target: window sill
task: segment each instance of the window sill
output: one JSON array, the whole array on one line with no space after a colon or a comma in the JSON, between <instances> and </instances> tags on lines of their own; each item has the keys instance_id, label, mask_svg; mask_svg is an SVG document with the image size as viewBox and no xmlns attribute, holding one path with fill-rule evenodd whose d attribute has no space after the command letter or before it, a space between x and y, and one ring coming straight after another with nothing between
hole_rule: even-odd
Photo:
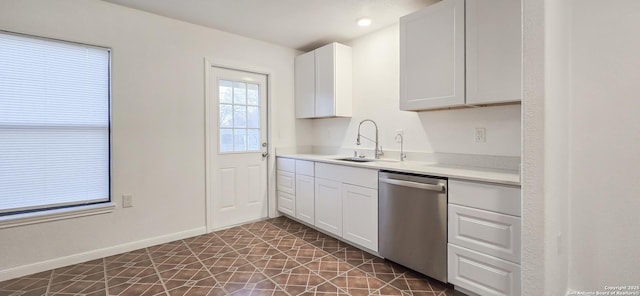
<instances>
[{"instance_id":1,"label":"window sill","mask_svg":"<svg viewBox=\"0 0 640 296\"><path fill-rule=\"evenodd\" d=\"M115 204L110 202L111 203L106 203L68 208L58 209L39 212L27 213L8 216L0 217L0 229L29 225L73 218L94 215L109 213L115 209Z\"/></svg>"}]
</instances>

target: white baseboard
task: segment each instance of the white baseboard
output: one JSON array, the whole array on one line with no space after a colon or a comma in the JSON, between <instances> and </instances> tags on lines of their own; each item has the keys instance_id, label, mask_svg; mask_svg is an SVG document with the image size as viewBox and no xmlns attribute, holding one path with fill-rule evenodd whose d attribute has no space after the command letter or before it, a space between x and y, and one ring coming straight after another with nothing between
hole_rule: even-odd
<instances>
[{"instance_id":1,"label":"white baseboard","mask_svg":"<svg viewBox=\"0 0 640 296\"><path fill-rule=\"evenodd\" d=\"M160 244L187 238L207 233L206 232L206 226L192 229L170 234L155 237L127 243L105 248L53 259L12 268L0 271L0 282L20 277L53 269L106 257Z\"/></svg>"}]
</instances>

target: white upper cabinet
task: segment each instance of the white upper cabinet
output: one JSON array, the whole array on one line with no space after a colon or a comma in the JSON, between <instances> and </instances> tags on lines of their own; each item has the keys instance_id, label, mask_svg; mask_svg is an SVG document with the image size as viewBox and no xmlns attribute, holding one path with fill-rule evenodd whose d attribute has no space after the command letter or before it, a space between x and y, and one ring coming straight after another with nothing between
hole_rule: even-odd
<instances>
[{"instance_id":1,"label":"white upper cabinet","mask_svg":"<svg viewBox=\"0 0 640 296\"><path fill-rule=\"evenodd\" d=\"M461 105L465 104L464 67L464 0L443 0L417 12L404 16L400 20L400 110L414 110L429 109Z\"/></svg>"},{"instance_id":2,"label":"white upper cabinet","mask_svg":"<svg viewBox=\"0 0 640 296\"><path fill-rule=\"evenodd\" d=\"M315 52L312 51L298 56L295 59L295 102L296 118L313 118L315 115Z\"/></svg>"},{"instance_id":3,"label":"white upper cabinet","mask_svg":"<svg viewBox=\"0 0 640 296\"><path fill-rule=\"evenodd\" d=\"M521 101L521 55L522 51L521 40L521 0L466 0L466 84L467 88L466 97L466 103L471 105Z\"/></svg>"},{"instance_id":4,"label":"white upper cabinet","mask_svg":"<svg viewBox=\"0 0 640 296\"><path fill-rule=\"evenodd\" d=\"M521 21L520 0L443 0L400 19L400 109L414 111L472 105L490 104L519 101L521 96Z\"/></svg>"},{"instance_id":5,"label":"white upper cabinet","mask_svg":"<svg viewBox=\"0 0 640 296\"><path fill-rule=\"evenodd\" d=\"M295 62L295 88L296 118L350 117L352 113L352 51L350 47L337 43L332 43L296 57Z\"/></svg>"}]
</instances>

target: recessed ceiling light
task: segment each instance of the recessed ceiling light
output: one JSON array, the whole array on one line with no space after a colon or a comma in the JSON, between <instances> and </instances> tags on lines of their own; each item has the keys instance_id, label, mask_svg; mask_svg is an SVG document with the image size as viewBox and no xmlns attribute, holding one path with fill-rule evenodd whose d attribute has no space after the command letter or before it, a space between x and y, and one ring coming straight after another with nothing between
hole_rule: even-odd
<instances>
[{"instance_id":1,"label":"recessed ceiling light","mask_svg":"<svg viewBox=\"0 0 640 296\"><path fill-rule=\"evenodd\" d=\"M372 20L368 18L361 18L357 20L357 22L358 26L365 27L370 26L372 22Z\"/></svg>"}]
</instances>

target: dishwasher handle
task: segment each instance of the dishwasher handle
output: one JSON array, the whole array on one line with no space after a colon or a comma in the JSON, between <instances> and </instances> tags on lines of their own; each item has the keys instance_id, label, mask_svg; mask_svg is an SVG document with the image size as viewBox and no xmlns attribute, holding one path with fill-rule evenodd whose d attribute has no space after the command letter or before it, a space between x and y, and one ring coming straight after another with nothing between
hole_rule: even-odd
<instances>
[{"instance_id":1,"label":"dishwasher handle","mask_svg":"<svg viewBox=\"0 0 640 296\"><path fill-rule=\"evenodd\" d=\"M420 189L427 190L431 191L444 192L446 188L444 185L437 185L421 183L409 181L400 180L392 179L382 179L382 177L379 181L384 183L408 187Z\"/></svg>"}]
</instances>

